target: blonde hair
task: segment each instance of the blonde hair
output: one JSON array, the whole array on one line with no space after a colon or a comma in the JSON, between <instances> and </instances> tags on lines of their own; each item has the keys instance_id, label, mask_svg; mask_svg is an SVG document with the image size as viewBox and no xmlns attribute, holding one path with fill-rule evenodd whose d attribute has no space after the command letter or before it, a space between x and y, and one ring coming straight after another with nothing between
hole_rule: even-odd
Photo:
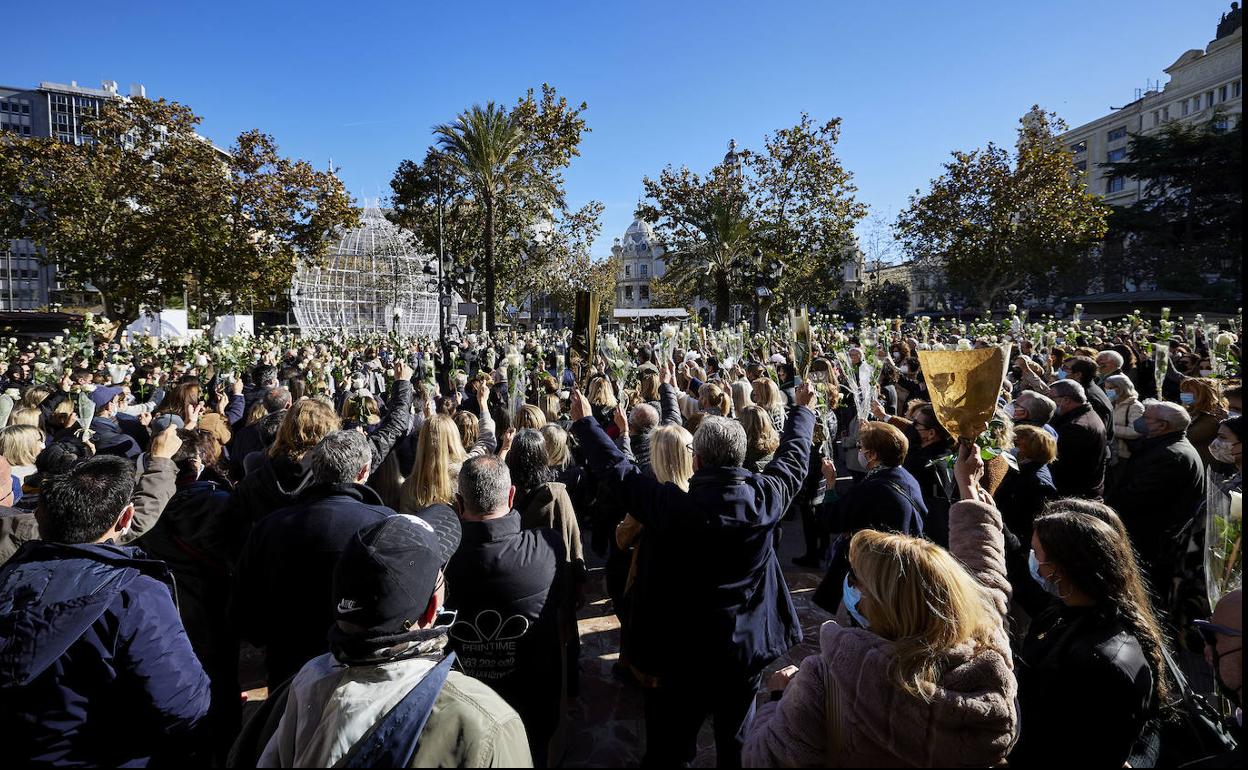
<instances>
[{"instance_id":1,"label":"blonde hair","mask_svg":"<svg viewBox=\"0 0 1248 770\"><path fill-rule=\"evenodd\" d=\"M41 422L42 414L38 408L24 407L19 407L12 411L9 418L9 426L21 425L39 427Z\"/></svg>"},{"instance_id":2,"label":"blonde hair","mask_svg":"<svg viewBox=\"0 0 1248 770\"><path fill-rule=\"evenodd\" d=\"M871 630L895 645L887 676L898 689L929 703L944 672L949 651L970 641L978 650L991 645L1001 622L987 592L950 552L924 539L866 529L852 536L848 558L862 594L861 610L870 620Z\"/></svg>"},{"instance_id":3,"label":"blonde hair","mask_svg":"<svg viewBox=\"0 0 1248 770\"><path fill-rule=\"evenodd\" d=\"M661 483L672 483L688 492L689 480L693 474L691 446L694 438L688 430L678 425L663 425L653 429L649 437L651 452L651 465L657 480Z\"/></svg>"},{"instance_id":4,"label":"blonde hair","mask_svg":"<svg viewBox=\"0 0 1248 770\"><path fill-rule=\"evenodd\" d=\"M20 425L11 425L0 430L0 453L12 466L25 466L33 464L37 456L43 448L43 433L38 427L22 424Z\"/></svg>"},{"instance_id":5,"label":"blonde hair","mask_svg":"<svg viewBox=\"0 0 1248 770\"><path fill-rule=\"evenodd\" d=\"M445 415L435 414L425 421L420 431L413 468L400 489L400 509L404 512L415 512L436 503L450 504L454 499L459 469L466 457L458 429L453 420Z\"/></svg>"},{"instance_id":6,"label":"blonde hair","mask_svg":"<svg viewBox=\"0 0 1248 770\"><path fill-rule=\"evenodd\" d=\"M568 467L572 460L568 445L568 433L561 426L554 424L546 424L541 430L549 461L551 467L562 469Z\"/></svg>"},{"instance_id":7,"label":"blonde hair","mask_svg":"<svg viewBox=\"0 0 1248 770\"><path fill-rule=\"evenodd\" d=\"M756 405L750 405L743 410L739 419L746 433L747 441L747 448L763 456L769 455L775 452L780 443L780 438L775 428L770 415L767 411Z\"/></svg>"},{"instance_id":8,"label":"blonde hair","mask_svg":"<svg viewBox=\"0 0 1248 770\"><path fill-rule=\"evenodd\" d=\"M20 406L30 408L38 408L53 392L52 388L46 385L33 385L24 392L20 401Z\"/></svg>"},{"instance_id":9,"label":"blonde hair","mask_svg":"<svg viewBox=\"0 0 1248 770\"><path fill-rule=\"evenodd\" d=\"M344 421L358 421L364 424L372 425L380 423L380 416L376 399L370 395L362 397L363 407L363 420L360 420L360 407L361 397L352 392L343 402L340 412L340 419Z\"/></svg>"},{"instance_id":10,"label":"blonde hair","mask_svg":"<svg viewBox=\"0 0 1248 770\"><path fill-rule=\"evenodd\" d=\"M778 386L773 380L767 377L760 377L752 382L753 389L752 398L753 402L772 414L781 413L785 404Z\"/></svg>"},{"instance_id":11,"label":"blonde hair","mask_svg":"<svg viewBox=\"0 0 1248 770\"><path fill-rule=\"evenodd\" d=\"M524 429L532 429L539 430L547 423L546 418L542 410L537 406L530 404L524 404L517 411L512 422L512 426L518 431Z\"/></svg>"},{"instance_id":12,"label":"blonde hair","mask_svg":"<svg viewBox=\"0 0 1248 770\"><path fill-rule=\"evenodd\" d=\"M699 405L703 411L711 412L721 416L732 416L732 400L724 390L714 383L706 383L699 390Z\"/></svg>"},{"instance_id":13,"label":"blonde hair","mask_svg":"<svg viewBox=\"0 0 1248 770\"><path fill-rule=\"evenodd\" d=\"M547 424L558 422L561 404L558 394L548 394L541 395L539 401L541 410Z\"/></svg>"},{"instance_id":14,"label":"blonde hair","mask_svg":"<svg viewBox=\"0 0 1248 770\"><path fill-rule=\"evenodd\" d=\"M660 378L657 373L647 371L641 375L638 386L638 391L642 401L650 402L660 400Z\"/></svg>"},{"instance_id":15,"label":"blonde hair","mask_svg":"<svg viewBox=\"0 0 1248 770\"><path fill-rule=\"evenodd\" d=\"M284 456L293 461L298 461L322 439L330 433L340 428L340 420L332 407L316 399L302 399L291 406L282 421L273 444L267 453L273 458Z\"/></svg>"},{"instance_id":16,"label":"blonde hair","mask_svg":"<svg viewBox=\"0 0 1248 770\"><path fill-rule=\"evenodd\" d=\"M460 410L455 413L453 419L460 433L461 443L462 447L471 447L475 445L480 438L479 418L470 412L464 410Z\"/></svg>"},{"instance_id":17,"label":"blonde hair","mask_svg":"<svg viewBox=\"0 0 1248 770\"><path fill-rule=\"evenodd\" d=\"M618 406L618 403L613 386L608 378L600 376L590 381L588 391L587 397L591 405L609 408Z\"/></svg>"},{"instance_id":18,"label":"blonde hair","mask_svg":"<svg viewBox=\"0 0 1248 770\"><path fill-rule=\"evenodd\" d=\"M1019 425L1014 430L1014 444L1018 450L1018 458L1024 460L1030 460L1046 464L1054 462L1057 457L1057 441L1046 431L1039 427L1028 425Z\"/></svg>"}]
</instances>

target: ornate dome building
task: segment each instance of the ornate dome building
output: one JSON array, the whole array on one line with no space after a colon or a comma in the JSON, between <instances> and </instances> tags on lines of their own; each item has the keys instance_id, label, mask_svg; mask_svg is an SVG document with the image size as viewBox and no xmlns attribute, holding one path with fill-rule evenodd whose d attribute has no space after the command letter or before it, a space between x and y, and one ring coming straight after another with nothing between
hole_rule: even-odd
<instances>
[{"instance_id":1,"label":"ornate dome building","mask_svg":"<svg viewBox=\"0 0 1248 770\"><path fill-rule=\"evenodd\" d=\"M620 264L616 285L616 307L623 309L642 309L651 307L650 279L662 277L665 271L664 251L650 225L639 219L635 219L625 232L622 238L616 238L612 250L612 255Z\"/></svg>"},{"instance_id":2,"label":"ornate dome building","mask_svg":"<svg viewBox=\"0 0 1248 770\"><path fill-rule=\"evenodd\" d=\"M292 281L291 300L297 321L303 334L317 334L340 331L349 334L388 333L393 331L406 335L436 335L438 330L438 296L428 289L428 282L421 269L433 258L419 253L418 248L410 237L386 219L378 207L366 205L360 227L341 232L321 266L300 265Z\"/></svg>"}]
</instances>

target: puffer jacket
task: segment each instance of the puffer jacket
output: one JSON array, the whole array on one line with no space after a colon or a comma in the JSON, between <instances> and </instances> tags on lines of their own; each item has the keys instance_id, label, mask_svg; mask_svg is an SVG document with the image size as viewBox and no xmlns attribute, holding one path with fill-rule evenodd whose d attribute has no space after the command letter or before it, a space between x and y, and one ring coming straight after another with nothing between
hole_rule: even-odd
<instances>
[{"instance_id":1,"label":"puffer jacket","mask_svg":"<svg viewBox=\"0 0 1248 770\"><path fill-rule=\"evenodd\" d=\"M991 601L996 621L991 641L977 649L969 642L949 651L946 667L929 703L903 692L887 677L894 644L866 629L845 627L832 620L822 626L819 653L806 658L781 700L760 706L744 744L743 764L753 767L802 766L877 767L902 766L953 766L984 767L1002 765L1019 732L1019 719L1014 700L1016 688L1005 621L1010 591L1005 572L1004 543L1000 514L989 505L964 500L951 507L950 549L980 583ZM825 706L828 683L834 687L839 709L839 722L830 730ZM829 751L828 734L839 735L840 747Z\"/></svg>"},{"instance_id":2,"label":"puffer jacket","mask_svg":"<svg viewBox=\"0 0 1248 770\"><path fill-rule=\"evenodd\" d=\"M1114 407L1113 420L1113 429L1114 441L1110 444L1113 449L1111 460L1114 464L1123 462L1131 457L1131 444L1142 436L1134 428L1133 422L1144 414L1144 407L1137 397L1118 402Z\"/></svg>"},{"instance_id":3,"label":"puffer jacket","mask_svg":"<svg viewBox=\"0 0 1248 770\"><path fill-rule=\"evenodd\" d=\"M65 545L34 540L24 545L0 571L0 720L6 735L6 760L18 766L83 765L126 767L146 766L153 756L175 750L184 758L194 746L186 744L209 709L209 680L193 652L175 608L171 576L163 563L148 560L138 548L103 544Z\"/></svg>"}]
</instances>

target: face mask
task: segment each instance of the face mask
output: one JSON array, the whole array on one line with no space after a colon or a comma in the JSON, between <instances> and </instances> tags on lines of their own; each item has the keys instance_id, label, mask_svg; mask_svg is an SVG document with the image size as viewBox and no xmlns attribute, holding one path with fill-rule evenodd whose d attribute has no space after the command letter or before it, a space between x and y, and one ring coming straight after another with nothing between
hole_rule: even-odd
<instances>
[{"instance_id":1,"label":"face mask","mask_svg":"<svg viewBox=\"0 0 1248 770\"><path fill-rule=\"evenodd\" d=\"M891 355L892 359L896 361L896 360L900 360L901 356L902 355L898 352L892 352Z\"/></svg>"},{"instance_id":2,"label":"face mask","mask_svg":"<svg viewBox=\"0 0 1248 770\"><path fill-rule=\"evenodd\" d=\"M1107 397L1112 401L1116 400L1118 396L1118 392L1113 389L1107 389L1106 392Z\"/></svg>"},{"instance_id":3,"label":"face mask","mask_svg":"<svg viewBox=\"0 0 1248 770\"><path fill-rule=\"evenodd\" d=\"M1205 377L1206 378L1211 376L1213 372L1211 369L1201 369L1200 372L1201 377Z\"/></svg>"},{"instance_id":4,"label":"face mask","mask_svg":"<svg viewBox=\"0 0 1248 770\"><path fill-rule=\"evenodd\" d=\"M910 374L910 367L904 364L899 367L899 371L904 374Z\"/></svg>"},{"instance_id":5,"label":"face mask","mask_svg":"<svg viewBox=\"0 0 1248 770\"><path fill-rule=\"evenodd\" d=\"M1148 425L1146 420L1143 416L1135 420L1132 424L1133 429L1142 437L1147 437L1149 433Z\"/></svg>"},{"instance_id":6,"label":"face mask","mask_svg":"<svg viewBox=\"0 0 1248 770\"><path fill-rule=\"evenodd\" d=\"M1228 410L1228 418L1237 418L1242 416L1241 411L1232 409Z\"/></svg>"},{"instance_id":7,"label":"face mask","mask_svg":"<svg viewBox=\"0 0 1248 770\"><path fill-rule=\"evenodd\" d=\"M863 451L859 450L857 454L857 458L860 465L864 469L869 467L869 462L867 457Z\"/></svg>"},{"instance_id":8,"label":"face mask","mask_svg":"<svg viewBox=\"0 0 1248 770\"><path fill-rule=\"evenodd\" d=\"M1195 395L1189 392L1180 392L1180 400L1182 404L1186 405L1190 405L1194 404L1195 400Z\"/></svg>"},{"instance_id":9,"label":"face mask","mask_svg":"<svg viewBox=\"0 0 1248 770\"><path fill-rule=\"evenodd\" d=\"M1060 598L1060 592L1057 585L1051 582L1040 574L1039 569L1040 563L1033 548L1030 552L1028 564L1030 574L1034 581L1042 587L1046 592L1053 596Z\"/></svg>"},{"instance_id":10,"label":"face mask","mask_svg":"<svg viewBox=\"0 0 1248 770\"><path fill-rule=\"evenodd\" d=\"M1056 372L1056 376L1058 380L1063 380L1067 378L1068 374L1064 369L1059 368Z\"/></svg>"},{"instance_id":11,"label":"face mask","mask_svg":"<svg viewBox=\"0 0 1248 770\"><path fill-rule=\"evenodd\" d=\"M856 623L864 629L869 628L869 621L860 613L859 606L862 596L858 588L850 585L846 575L843 585L843 601L847 611Z\"/></svg>"},{"instance_id":12,"label":"face mask","mask_svg":"<svg viewBox=\"0 0 1248 770\"><path fill-rule=\"evenodd\" d=\"M1221 658L1242 651L1242 646L1222 653L1218 651L1215 644L1211 649L1212 662L1216 685L1225 698L1232 703L1238 703L1242 689L1238 690L1232 688L1226 684L1221 675L1220 662Z\"/></svg>"},{"instance_id":13,"label":"face mask","mask_svg":"<svg viewBox=\"0 0 1248 770\"><path fill-rule=\"evenodd\" d=\"M1219 462L1234 465L1235 459L1231 449L1231 443L1220 438L1213 440L1209 446L1210 455Z\"/></svg>"}]
</instances>

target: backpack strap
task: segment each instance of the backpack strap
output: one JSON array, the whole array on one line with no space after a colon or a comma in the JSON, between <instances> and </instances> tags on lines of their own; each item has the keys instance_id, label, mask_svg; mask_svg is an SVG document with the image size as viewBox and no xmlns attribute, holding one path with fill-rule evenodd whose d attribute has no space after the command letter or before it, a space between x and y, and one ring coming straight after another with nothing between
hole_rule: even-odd
<instances>
[{"instance_id":1,"label":"backpack strap","mask_svg":"<svg viewBox=\"0 0 1248 770\"><path fill-rule=\"evenodd\" d=\"M415 753L421 735L456 658L453 651L422 678L410 692L370 729L335 766L343 768L406 767Z\"/></svg>"}]
</instances>

